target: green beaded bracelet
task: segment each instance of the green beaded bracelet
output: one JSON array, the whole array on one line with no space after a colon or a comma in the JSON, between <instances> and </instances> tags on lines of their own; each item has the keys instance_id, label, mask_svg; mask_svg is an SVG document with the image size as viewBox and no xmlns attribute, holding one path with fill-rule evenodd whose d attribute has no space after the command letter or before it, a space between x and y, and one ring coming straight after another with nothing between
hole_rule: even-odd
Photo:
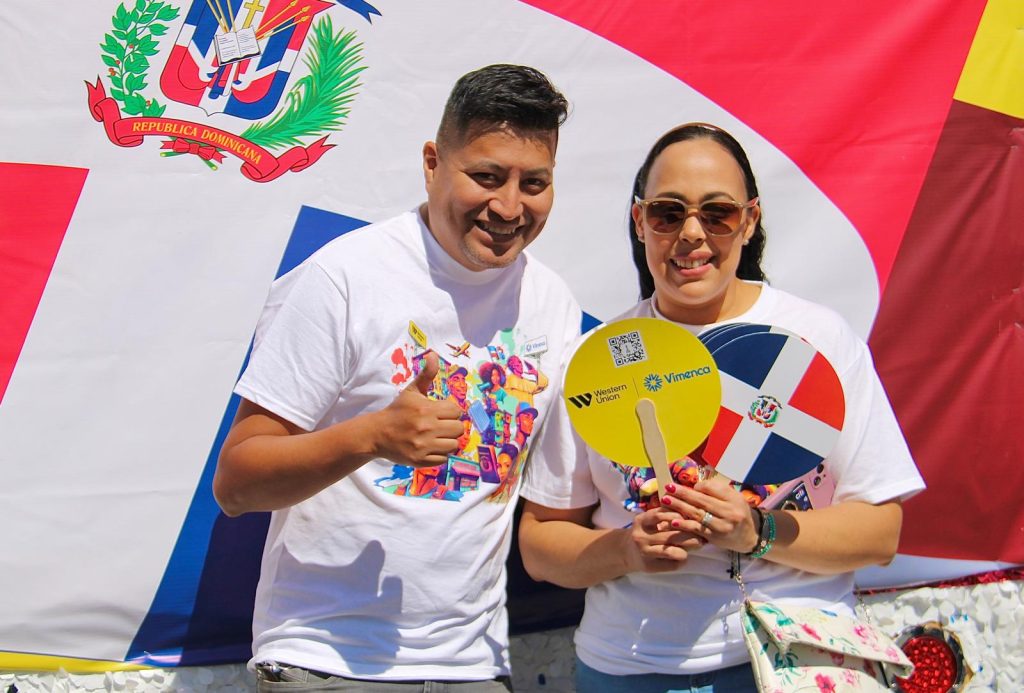
<instances>
[{"instance_id":1,"label":"green beaded bracelet","mask_svg":"<svg viewBox=\"0 0 1024 693\"><path fill-rule=\"evenodd\" d=\"M769 512L761 512L763 520L759 537L758 542L754 550L749 554L753 558L760 558L766 555L772 549L776 534L776 524L773 515Z\"/></svg>"}]
</instances>

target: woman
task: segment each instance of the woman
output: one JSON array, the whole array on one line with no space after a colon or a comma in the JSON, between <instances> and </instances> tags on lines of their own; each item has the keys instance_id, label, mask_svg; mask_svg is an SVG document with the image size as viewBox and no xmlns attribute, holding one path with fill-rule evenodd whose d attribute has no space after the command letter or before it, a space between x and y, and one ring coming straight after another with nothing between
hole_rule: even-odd
<instances>
[{"instance_id":1,"label":"woman","mask_svg":"<svg viewBox=\"0 0 1024 693\"><path fill-rule=\"evenodd\" d=\"M733 137L717 127L699 123L679 126L658 139L635 178L630 233L644 300L621 317L655 317L679 323L696 334L723 322L774 324L804 337L828 359L840 376L847 401L846 420L836 448L824 462L824 470L837 485L830 505L803 511L755 508L759 496L734 487L721 477L690 484L694 463L687 459L672 467L677 483L659 490L660 502L637 502L637 469L602 458L575 436L563 407L541 433L523 491L526 500L519 537L524 564L532 577L569 587L588 587L585 614L575 636L579 691L752 691L755 687L738 617L743 596L729 574L733 557L739 554L746 587L752 599L823 607L853 615L853 570L890 561L896 550L902 517L900 501L924 487L863 343L835 312L768 286L759 265L765 241L757 184L745 153ZM774 542L766 542L762 530L766 522L776 526Z\"/></svg>"}]
</instances>

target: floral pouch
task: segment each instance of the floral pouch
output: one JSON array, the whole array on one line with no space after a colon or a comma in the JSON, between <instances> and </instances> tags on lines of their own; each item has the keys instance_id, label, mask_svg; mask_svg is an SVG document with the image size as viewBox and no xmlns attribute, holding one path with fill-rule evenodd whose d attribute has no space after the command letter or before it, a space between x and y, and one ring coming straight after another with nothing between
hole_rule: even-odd
<instances>
[{"instance_id":1,"label":"floral pouch","mask_svg":"<svg viewBox=\"0 0 1024 693\"><path fill-rule=\"evenodd\" d=\"M747 600L740 615L746 644L753 666L760 693L787 693L798 691L833 693L893 690L891 684L896 676L909 677L913 669L912 663L892 639L870 624L820 608L800 607Z\"/></svg>"}]
</instances>

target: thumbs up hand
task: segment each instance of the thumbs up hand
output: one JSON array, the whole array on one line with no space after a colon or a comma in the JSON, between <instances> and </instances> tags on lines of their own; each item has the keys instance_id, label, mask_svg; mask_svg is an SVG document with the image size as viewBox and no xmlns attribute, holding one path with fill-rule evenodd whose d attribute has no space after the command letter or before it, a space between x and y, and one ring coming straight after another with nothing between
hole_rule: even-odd
<instances>
[{"instance_id":1,"label":"thumbs up hand","mask_svg":"<svg viewBox=\"0 0 1024 693\"><path fill-rule=\"evenodd\" d=\"M458 451L458 438L465 432L460 417L463 411L453 402L448 400L436 401L428 397L432 383L439 369L439 362L436 354L428 352L421 370L407 387L401 391L390 405L378 413L379 426L377 432L377 456L386 458L396 463L418 467L436 466L447 462L448 455Z\"/></svg>"},{"instance_id":2,"label":"thumbs up hand","mask_svg":"<svg viewBox=\"0 0 1024 693\"><path fill-rule=\"evenodd\" d=\"M419 373L415 376L413 380L405 389L417 392L425 397L428 396L435 377L439 369L439 362L438 357L435 353L432 352L425 354L423 366Z\"/></svg>"}]
</instances>

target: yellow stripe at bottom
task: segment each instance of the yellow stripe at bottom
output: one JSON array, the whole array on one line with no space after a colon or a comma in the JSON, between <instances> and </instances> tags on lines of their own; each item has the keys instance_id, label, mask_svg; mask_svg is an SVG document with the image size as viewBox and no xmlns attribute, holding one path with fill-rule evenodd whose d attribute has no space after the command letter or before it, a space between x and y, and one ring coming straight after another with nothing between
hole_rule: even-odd
<instances>
[{"instance_id":1,"label":"yellow stripe at bottom","mask_svg":"<svg viewBox=\"0 0 1024 693\"><path fill-rule=\"evenodd\" d=\"M33 654L9 652L0 652L0 671L65 671L69 673L102 673L112 671L135 671L149 669L154 667L125 662L74 658Z\"/></svg>"}]
</instances>

